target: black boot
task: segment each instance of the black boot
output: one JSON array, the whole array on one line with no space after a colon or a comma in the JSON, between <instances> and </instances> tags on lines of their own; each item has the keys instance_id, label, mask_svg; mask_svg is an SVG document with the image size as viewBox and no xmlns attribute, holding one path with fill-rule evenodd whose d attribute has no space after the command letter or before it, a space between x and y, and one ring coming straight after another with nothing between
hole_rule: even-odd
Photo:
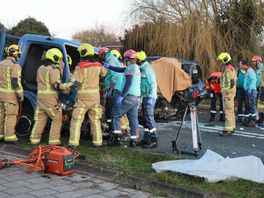
<instances>
[{"instance_id":1,"label":"black boot","mask_svg":"<svg viewBox=\"0 0 264 198\"><path fill-rule=\"evenodd\" d=\"M225 117L223 113L221 113L220 116L219 121L221 122L225 122Z\"/></svg>"},{"instance_id":2,"label":"black boot","mask_svg":"<svg viewBox=\"0 0 264 198\"><path fill-rule=\"evenodd\" d=\"M131 139L130 140L129 147L132 148L136 147L137 145L136 141Z\"/></svg>"},{"instance_id":3,"label":"black boot","mask_svg":"<svg viewBox=\"0 0 264 198\"><path fill-rule=\"evenodd\" d=\"M148 144L143 145L142 147L145 148L156 148L158 145L157 141L152 141L154 142L151 142Z\"/></svg>"},{"instance_id":4,"label":"black boot","mask_svg":"<svg viewBox=\"0 0 264 198\"><path fill-rule=\"evenodd\" d=\"M211 113L211 116L209 120L210 122L214 121L215 117L215 113Z\"/></svg>"},{"instance_id":5,"label":"black boot","mask_svg":"<svg viewBox=\"0 0 264 198\"><path fill-rule=\"evenodd\" d=\"M110 132L110 135L108 143L109 146L120 146L120 137L116 134L112 132Z\"/></svg>"}]
</instances>

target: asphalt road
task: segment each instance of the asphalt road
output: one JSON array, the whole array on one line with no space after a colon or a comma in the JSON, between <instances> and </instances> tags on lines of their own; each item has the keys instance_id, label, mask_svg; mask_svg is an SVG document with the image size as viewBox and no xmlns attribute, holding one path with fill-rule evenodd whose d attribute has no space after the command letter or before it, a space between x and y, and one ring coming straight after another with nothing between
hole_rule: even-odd
<instances>
[{"instance_id":1,"label":"asphalt road","mask_svg":"<svg viewBox=\"0 0 264 198\"><path fill-rule=\"evenodd\" d=\"M253 155L259 157L264 161L264 130L259 129L254 127L245 127L238 123L234 134L229 136L220 136L220 134L223 129L224 123L219 122L217 121L213 122L209 122L210 115L208 110L198 110L199 127L201 132L202 142L202 150L197 153L199 158L208 148L216 152L225 157L240 157L249 155ZM159 146L153 149L149 149L150 152L167 153L173 154L171 145L171 141L175 138L179 127L180 121L172 121L167 123L157 123L157 128L159 136ZM189 152L193 153L192 145L191 126L190 118L188 117L185 122L177 143L177 146L180 151ZM184 154L185 155L180 155L186 158L193 158L193 156ZM144 130L140 130L141 136Z\"/></svg>"}]
</instances>

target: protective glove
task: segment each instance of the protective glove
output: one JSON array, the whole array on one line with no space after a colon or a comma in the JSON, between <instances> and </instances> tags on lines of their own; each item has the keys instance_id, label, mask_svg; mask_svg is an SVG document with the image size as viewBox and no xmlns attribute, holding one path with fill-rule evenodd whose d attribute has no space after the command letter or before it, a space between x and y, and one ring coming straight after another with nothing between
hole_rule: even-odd
<instances>
[{"instance_id":1,"label":"protective glove","mask_svg":"<svg viewBox=\"0 0 264 198\"><path fill-rule=\"evenodd\" d=\"M60 83L56 82L57 83L52 84L52 86L55 90L60 91Z\"/></svg>"},{"instance_id":2,"label":"protective glove","mask_svg":"<svg viewBox=\"0 0 264 198\"><path fill-rule=\"evenodd\" d=\"M113 90L109 89L107 90L107 94L106 94L108 98L112 97L112 91Z\"/></svg>"},{"instance_id":3,"label":"protective glove","mask_svg":"<svg viewBox=\"0 0 264 198\"><path fill-rule=\"evenodd\" d=\"M103 62L103 66L107 69L109 69L109 68L111 65L109 63Z\"/></svg>"},{"instance_id":4,"label":"protective glove","mask_svg":"<svg viewBox=\"0 0 264 198\"><path fill-rule=\"evenodd\" d=\"M120 107L122 103L123 99L123 97L119 95L116 101L115 105L116 107Z\"/></svg>"},{"instance_id":5,"label":"protective glove","mask_svg":"<svg viewBox=\"0 0 264 198\"><path fill-rule=\"evenodd\" d=\"M148 98L146 102L147 107L148 106L152 106L153 104L153 100L150 98Z\"/></svg>"}]
</instances>

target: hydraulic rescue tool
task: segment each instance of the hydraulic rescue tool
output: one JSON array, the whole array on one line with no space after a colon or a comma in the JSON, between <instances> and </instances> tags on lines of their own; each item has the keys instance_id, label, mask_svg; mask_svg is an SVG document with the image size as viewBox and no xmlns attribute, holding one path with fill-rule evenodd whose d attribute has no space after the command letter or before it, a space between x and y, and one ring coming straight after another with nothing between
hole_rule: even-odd
<instances>
[{"instance_id":1,"label":"hydraulic rescue tool","mask_svg":"<svg viewBox=\"0 0 264 198\"><path fill-rule=\"evenodd\" d=\"M0 163L0 168L9 167L7 166L16 165L21 165L28 166L28 173L30 173L36 170L40 170L43 176L47 173L51 173L61 175L67 175L71 174L75 172L74 167L75 159L81 154L77 151L71 152L64 147L48 145L44 146L40 146L30 154L28 156L26 159L15 161L2 160Z\"/></svg>"}]
</instances>

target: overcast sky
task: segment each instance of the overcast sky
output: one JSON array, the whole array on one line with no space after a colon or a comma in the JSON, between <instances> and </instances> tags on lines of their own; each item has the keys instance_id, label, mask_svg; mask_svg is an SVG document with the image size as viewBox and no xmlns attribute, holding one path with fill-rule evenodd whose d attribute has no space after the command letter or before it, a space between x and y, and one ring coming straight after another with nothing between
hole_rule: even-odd
<instances>
[{"instance_id":1,"label":"overcast sky","mask_svg":"<svg viewBox=\"0 0 264 198\"><path fill-rule=\"evenodd\" d=\"M56 35L56 37L60 37L70 39L73 34L81 30L88 29L95 26L95 24L102 24L109 27L110 30L120 34L124 29L124 23L128 18L127 16L131 6L131 0L11 0L13 1L5 0L1 1L0 22L4 24L8 28L15 26L20 21L30 16L35 18L39 21L42 21L49 29L52 35Z\"/></svg>"}]
</instances>

